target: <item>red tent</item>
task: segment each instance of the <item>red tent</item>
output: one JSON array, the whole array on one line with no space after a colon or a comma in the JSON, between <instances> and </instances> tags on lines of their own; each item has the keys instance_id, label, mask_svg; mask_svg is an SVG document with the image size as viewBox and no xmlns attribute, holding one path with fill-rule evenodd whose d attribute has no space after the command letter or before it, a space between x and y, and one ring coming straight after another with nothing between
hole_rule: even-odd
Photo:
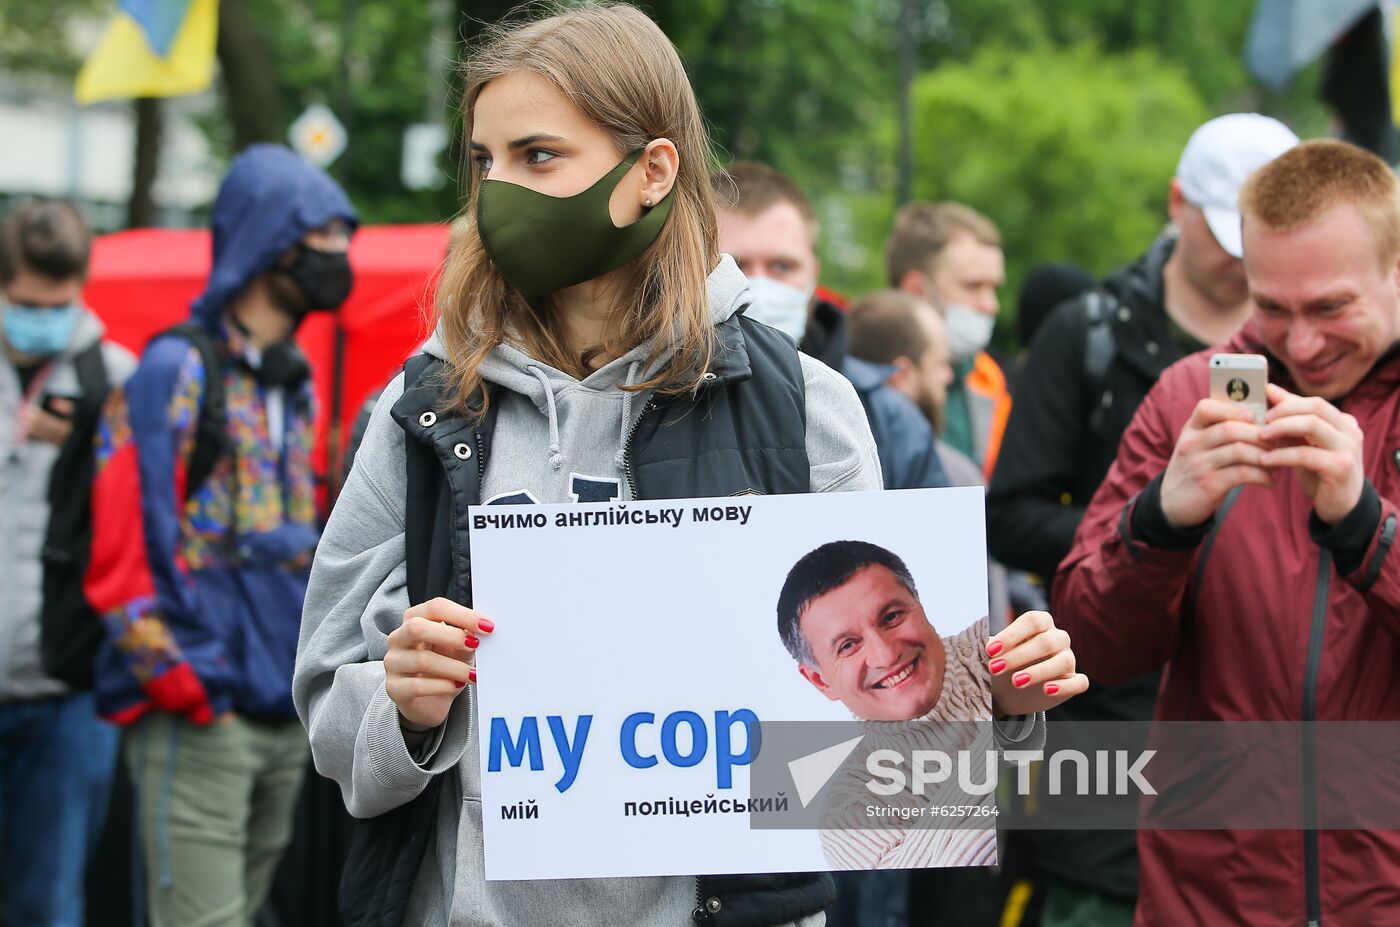
<instances>
[{"instance_id":1,"label":"red tent","mask_svg":"<svg viewBox=\"0 0 1400 927\"><path fill-rule=\"evenodd\" d=\"M338 456L365 396L388 380L428 333L432 284L446 251L449 232L447 225L363 227L354 236L349 254L356 280L352 295L336 314L312 314L299 330L298 340L312 362L321 414L318 419L316 465L324 475L331 450ZM201 292L210 269L211 249L208 230L132 230L99 237L95 242L85 299L107 326L110 337L138 353L151 335L188 317L190 303ZM339 426L332 442L331 424Z\"/></svg>"}]
</instances>

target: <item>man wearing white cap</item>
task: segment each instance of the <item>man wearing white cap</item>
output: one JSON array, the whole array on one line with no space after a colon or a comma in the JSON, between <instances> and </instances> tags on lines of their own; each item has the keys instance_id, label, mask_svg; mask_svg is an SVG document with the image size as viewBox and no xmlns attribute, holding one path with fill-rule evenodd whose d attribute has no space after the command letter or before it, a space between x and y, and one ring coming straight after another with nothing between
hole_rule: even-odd
<instances>
[{"instance_id":1,"label":"man wearing white cap","mask_svg":"<svg viewBox=\"0 0 1400 927\"><path fill-rule=\"evenodd\" d=\"M988 498L988 539L993 556L1004 565L1050 579L1066 555L1089 501L1107 473L1136 409L1163 371L1184 356L1228 340L1249 317L1250 306L1242 253L1238 195L1249 175L1299 142L1284 124L1259 114L1231 114L1212 119L1192 133L1168 189L1169 226L1136 261L1111 273L1100 285L1054 311L1038 332L1018 379L1016 397ZM1023 832L1046 890L1042 927L1131 924L1139 874L1133 832ZM1152 716L1158 680L1156 673L1114 686L1096 688L1058 710L1051 719L1048 750L1078 747L1079 722L1147 720ZM1039 795L1040 807L1072 799Z\"/></svg>"}]
</instances>

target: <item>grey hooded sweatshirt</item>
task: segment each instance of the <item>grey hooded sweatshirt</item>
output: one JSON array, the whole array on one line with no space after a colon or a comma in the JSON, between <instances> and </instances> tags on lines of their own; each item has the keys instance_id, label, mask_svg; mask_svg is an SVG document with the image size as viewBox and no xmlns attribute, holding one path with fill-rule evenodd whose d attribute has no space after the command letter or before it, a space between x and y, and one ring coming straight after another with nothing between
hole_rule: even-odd
<instances>
[{"instance_id":1,"label":"grey hooded sweatshirt","mask_svg":"<svg viewBox=\"0 0 1400 927\"><path fill-rule=\"evenodd\" d=\"M386 694L383 662L388 634L398 627L408 605L404 543L405 435L388 413L404 389L401 376L386 388L318 548L306 598L293 689L297 709L308 730L317 770L338 782L350 813L363 817L379 815L416 797L433 775L448 774L438 827L431 839L409 901L406 922L415 925L605 927L688 924L695 902L695 879L684 877L504 882L484 879L476 707L471 685L459 694L446 722L412 752L404 740L396 707ZM482 491L482 501L552 503L630 498L621 452L647 398L619 387L646 379L645 350L632 351L580 381L507 347L499 347L482 367L485 379L504 386ZM811 492L881 489L880 460L860 403L850 383L822 363L801 356L806 392L806 449L811 463ZM727 255L707 281L711 314L717 325L749 304L747 281ZM435 335L424 349L442 358L444 347ZM821 914L806 919L800 927L824 924Z\"/></svg>"},{"instance_id":2,"label":"grey hooded sweatshirt","mask_svg":"<svg viewBox=\"0 0 1400 927\"><path fill-rule=\"evenodd\" d=\"M105 331L100 319L88 309L82 310L66 349L49 363L44 379L32 396L25 397L17 369L8 358L0 354L0 512L4 513L5 530L0 532L0 600L5 603L0 616L0 702L44 698L67 694L67 685L47 675L42 664L40 644L43 566L41 556L50 516L48 497L50 477L61 448L38 440L16 442L22 406L29 402L40 406L47 396L75 397L80 394L75 358L100 340L109 383L114 387L123 384L136 367L136 360L125 348L103 339Z\"/></svg>"}]
</instances>

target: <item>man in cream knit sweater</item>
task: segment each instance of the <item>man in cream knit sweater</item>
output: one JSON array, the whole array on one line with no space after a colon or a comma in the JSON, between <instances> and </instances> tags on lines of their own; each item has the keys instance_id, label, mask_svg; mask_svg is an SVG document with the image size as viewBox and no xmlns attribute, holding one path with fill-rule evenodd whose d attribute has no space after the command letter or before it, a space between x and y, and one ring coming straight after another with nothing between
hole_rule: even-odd
<instances>
[{"instance_id":1,"label":"man in cream knit sweater","mask_svg":"<svg viewBox=\"0 0 1400 927\"><path fill-rule=\"evenodd\" d=\"M863 541L836 541L806 554L790 571L778 601L778 631L804 678L830 699L842 701L866 731L862 749L832 778L822 814L822 847L829 864L838 870L990 865L996 861L995 794L973 795L960 789L956 772L932 790L903 788L891 796L873 793L863 758L876 749L890 749L907 759L914 750L939 751L954 762L964 750L973 763L968 778L975 786L990 782L996 747L991 732L992 704L986 659L987 622L985 616L954 636L941 640L927 618L908 567L893 552Z\"/></svg>"}]
</instances>

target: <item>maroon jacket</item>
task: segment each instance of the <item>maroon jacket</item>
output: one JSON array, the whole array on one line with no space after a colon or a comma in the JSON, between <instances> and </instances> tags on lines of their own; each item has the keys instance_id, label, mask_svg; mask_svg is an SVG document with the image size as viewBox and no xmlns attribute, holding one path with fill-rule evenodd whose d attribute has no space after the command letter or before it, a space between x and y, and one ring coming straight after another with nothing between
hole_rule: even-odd
<instances>
[{"instance_id":1,"label":"maroon jacket","mask_svg":"<svg viewBox=\"0 0 1400 927\"><path fill-rule=\"evenodd\" d=\"M1348 544L1311 516L1311 504L1292 471L1275 472L1275 488L1245 487L1218 525L1212 541L1181 536L1163 542L1153 480L1165 470L1178 436L1199 400L1208 394L1208 351L1190 356L1167 370L1142 405L1123 439L1114 465L1094 497L1053 586L1056 622L1070 632L1080 668L1095 682L1116 683L1166 665L1155 717L1159 720L1254 721L1400 721L1400 552L1393 552L1400 492L1400 353L1392 349L1340 405L1364 430L1364 467L1369 483L1362 505L1342 523L1352 528ZM1137 925L1341 925L1400 924L1400 832L1299 829L1263 831L1141 830L1141 869ZM1327 767L1305 757L1299 765L1296 796L1309 796L1297 820L1314 821L1317 794L1327 794ZM1267 354L1250 324L1222 351ZM1202 551L1209 547L1208 561L1200 573L1192 619L1184 624L1184 602ZM1271 361L1270 380L1294 388L1280 365ZM1395 767L1374 770L1376 777L1394 777Z\"/></svg>"}]
</instances>

